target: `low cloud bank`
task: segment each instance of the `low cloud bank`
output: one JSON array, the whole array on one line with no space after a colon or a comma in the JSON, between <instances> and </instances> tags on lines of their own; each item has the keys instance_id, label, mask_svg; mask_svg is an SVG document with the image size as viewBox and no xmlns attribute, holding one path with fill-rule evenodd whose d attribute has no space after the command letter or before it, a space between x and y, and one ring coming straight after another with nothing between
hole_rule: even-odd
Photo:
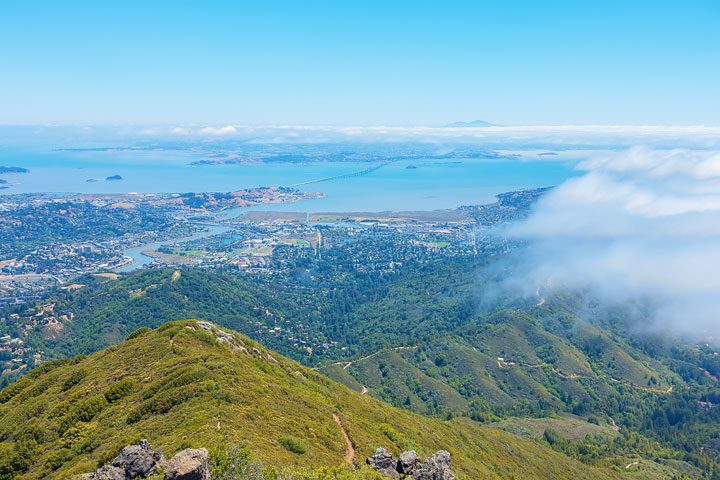
<instances>
[{"instance_id":1,"label":"low cloud bank","mask_svg":"<svg viewBox=\"0 0 720 480\"><path fill-rule=\"evenodd\" d=\"M231 124L225 125L128 125L120 126L102 125L78 126L48 125L26 126L0 126L0 135L6 142L19 143L30 140L35 143L42 138L56 144L126 142L178 142L271 144L378 143L430 144L443 146L462 145L479 145L486 149L507 150L522 150L545 149L561 151L566 150L615 150L641 144L660 149L682 148L708 150L720 150L720 126L648 126L558 125L461 127L395 126L323 126L277 125L252 126Z\"/></svg>"},{"instance_id":2,"label":"low cloud bank","mask_svg":"<svg viewBox=\"0 0 720 480\"><path fill-rule=\"evenodd\" d=\"M504 233L508 237L529 242L511 282L530 294L568 288L588 290L608 302L640 302L652 312L652 327L684 334L720 337L720 152L680 150L662 151L636 147L623 153L589 159L579 166L585 173L558 186L539 202L528 219L510 226Z\"/></svg>"},{"instance_id":3,"label":"low cloud bank","mask_svg":"<svg viewBox=\"0 0 720 480\"><path fill-rule=\"evenodd\" d=\"M312 126L278 125L255 126L228 125L219 127L205 126L179 126L167 130L173 136L198 137L223 136L227 137L248 138L257 143L278 143L373 142L464 143L476 143L512 145L545 145L554 147L613 145L627 146L639 143L665 148L672 146L682 146L690 148L709 148L720 147L720 127L696 126L601 126L585 125L456 127L401 126Z\"/></svg>"}]
</instances>

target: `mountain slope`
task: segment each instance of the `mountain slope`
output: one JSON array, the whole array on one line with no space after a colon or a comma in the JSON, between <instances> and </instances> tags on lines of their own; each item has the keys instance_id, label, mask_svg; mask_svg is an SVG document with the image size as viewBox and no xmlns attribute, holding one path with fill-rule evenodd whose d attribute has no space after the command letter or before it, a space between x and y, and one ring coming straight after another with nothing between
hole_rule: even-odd
<instances>
[{"instance_id":1,"label":"mountain slope","mask_svg":"<svg viewBox=\"0 0 720 480\"><path fill-rule=\"evenodd\" d=\"M348 452L341 428L345 429L357 453L353 460L359 463L379 445L397 451L414 447L423 456L440 449L448 449L460 478L484 479L501 478L621 478L613 469L598 469L579 463L537 442L467 420L447 421L415 415L353 391L293 361L284 358L235 333L229 333L206 322L182 321L135 333L128 340L90 356L49 363L37 369L0 392L0 478L68 478L93 469L112 458L122 446L143 437L171 454L182 448L205 446L215 453L231 445L245 445L264 463L276 465L341 465Z\"/></svg>"}]
</instances>

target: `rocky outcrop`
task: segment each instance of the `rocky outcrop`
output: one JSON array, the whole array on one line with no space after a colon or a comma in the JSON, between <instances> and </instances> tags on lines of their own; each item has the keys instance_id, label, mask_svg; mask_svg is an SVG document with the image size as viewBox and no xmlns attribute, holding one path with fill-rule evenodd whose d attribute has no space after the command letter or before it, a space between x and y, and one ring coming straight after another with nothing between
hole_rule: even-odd
<instances>
[{"instance_id":1,"label":"rocky outcrop","mask_svg":"<svg viewBox=\"0 0 720 480\"><path fill-rule=\"evenodd\" d=\"M411 477L416 480L455 480L454 474L452 471L450 461L450 453L446 451L442 450L429 457L426 461L417 465Z\"/></svg>"},{"instance_id":2,"label":"rocky outcrop","mask_svg":"<svg viewBox=\"0 0 720 480\"><path fill-rule=\"evenodd\" d=\"M416 453L413 449L413 451L402 452L399 457L396 467L397 471L402 474L407 475L412 475L415 471L420 463L421 463Z\"/></svg>"},{"instance_id":3,"label":"rocky outcrop","mask_svg":"<svg viewBox=\"0 0 720 480\"><path fill-rule=\"evenodd\" d=\"M155 478L162 473L164 480L212 480L208 460L209 454L205 448L182 450L168 461L163 457L161 449L153 450L147 440L141 440L138 444L124 447L118 456L110 464L102 466L93 473L82 475L78 480L123 480L142 479L157 474ZM383 448L378 448L372 456L365 461L385 478L413 480L457 480L451 468L450 453L442 449L422 462L415 451L402 452L396 460L390 452Z\"/></svg>"},{"instance_id":4,"label":"rocky outcrop","mask_svg":"<svg viewBox=\"0 0 720 480\"><path fill-rule=\"evenodd\" d=\"M208 452L205 448L197 449L187 449L180 452L168 461L163 457L161 449L153 450L147 440L142 440L136 445L131 445L124 447L119 455L109 464L101 467L93 473L82 475L78 480L123 480L142 479L163 471L165 480L210 480L210 469L208 463Z\"/></svg>"},{"instance_id":5,"label":"rocky outcrop","mask_svg":"<svg viewBox=\"0 0 720 480\"><path fill-rule=\"evenodd\" d=\"M88 474L81 477L82 480L125 480L125 473L123 469L109 465L105 465L97 470L94 474Z\"/></svg>"},{"instance_id":6,"label":"rocky outcrop","mask_svg":"<svg viewBox=\"0 0 720 480\"><path fill-rule=\"evenodd\" d=\"M379 472L383 477L390 478L401 478L396 468L397 463L390 452L383 448L378 448L373 456L367 459L366 463Z\"/></svg>"},{"instance_id":7,"label":"rocky outcrop","mask_svg":"<svg viewBox=\"0 0 720 480\"><path fill-rule=\"evenodd\" d=\"M165 480L210 480L210 469L208 463L208 451L204 448L199 449L187 449L180 452L171 459L168 463L165 472Z\"/></svg>"},{"instance_id":8,"label":"rocky outcrop","mask_svg":"<svg viewBox=\"0 0 720 480\"><path fill-rule=\"evenodd\" d=\"M214 324L206 321L196 321L197 325L204 330L214 335L218 342L227 346L233 350L240 353L249 354L277 363L277 359L268 353L264 353L255 347L250 348L244 341L233 334L225 331L221 329ZM195 330L193 326L187 326L187 328Z\"/></svg>"},{"instance_id":9,"label":"rocky outcrop","mask_svg":"<svg viewBox=\"0 0 720 480\"><path fill-rule=\"evenodd\" d=\"M401 453L397 461L385 448L378 448L373 456L367 459L366 463L375 469L385 478L400 478L416 480L455 480L456 478L452 470L450 460L450 453L446 451L442 450L429 457L424 463L420 461L415 451L409 451Z\"/></svg>"},{"instance_id":10,"label":"rocky outcrop","mask_svg":"<svg viewBox=\"0 0 720 480\"><path fill-rule=\"evenodd\" d=\"M138 445L131 445L124 447L119 455L112 461L112 466L123 470L126 478L130 479L139 477L145 478L155 473L164 462L161 449L153 451L147 440L141 440Z\"/></svg>"}]
</instances>

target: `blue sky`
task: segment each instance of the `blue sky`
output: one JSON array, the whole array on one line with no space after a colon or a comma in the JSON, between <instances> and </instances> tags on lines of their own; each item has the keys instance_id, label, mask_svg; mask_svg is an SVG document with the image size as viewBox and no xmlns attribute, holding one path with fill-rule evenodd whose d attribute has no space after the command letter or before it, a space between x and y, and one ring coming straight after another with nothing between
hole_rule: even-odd
<instances>
[{"instance_id":1,"label":"blue sky","mask_svg":"<svg viewBox=\"0 0 720 480\"><path fill-rule=\"evenodd\" d=\"M545 124L613 124L720 125L720 8L718 0L650 1L388 1L156 1L58 1L4 0L0 4L0 124L58 123L215 124L437 125L457 120L481 119L508 125Z\"/></svg>"}]
</instances>

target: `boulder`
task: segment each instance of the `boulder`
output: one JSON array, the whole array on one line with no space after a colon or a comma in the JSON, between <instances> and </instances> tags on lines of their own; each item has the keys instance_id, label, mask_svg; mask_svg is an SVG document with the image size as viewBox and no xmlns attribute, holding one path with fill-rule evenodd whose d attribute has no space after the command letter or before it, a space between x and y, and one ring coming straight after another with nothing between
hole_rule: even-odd
<instances>
[{"instance_id":1,"label":"boulder","mask_svg":"<svg viewBox=\"0 0 720 480\"><path fill-rule=\"evenodd\" d=\"M457 480L451 468L450 459L450 453L446 451L441 450L428 458L426 461L417 465L411 477L415 480Z\"/></svg>"},{"instance_id":2,"label":"boulder","mask_svg":"<svg viewBox=\"0 0 720 480\"><path fill-rule=\"evenodd\" d=\"M373 456L366 459L366 463L381 474L384 478L400 478L400 476L396 469L397 463L392 454L383 448L377 448Z\"/></svg>"},{"instance_id":3,"label":"boulder","mask_svg":"<svg viewBox=\"0 0 720 480\"><path fill-rule=\"evenodd\" d=\"M199 449L187 449L180 452L167 462L165 473L165 480L210 480L210 469L208 463L208 451L204 448Z\"/></svg>"},{"instance_id":4,"label":"boulder","mask_svg":"<svg viewBox=\"0 0 720 480\"><path fill-rule=\"evenodd\" d=\"M373 456L367 459L365 462L376 470L395 469L396 467L396 462L392 454L383 448L377 448Z\"/></svg>"},{"instance_id":5,"label":"boulder","mask_svg":"<svg viewBox=\"0 0 720 480\"><path fill-rule=\"evenodd\" d=\"M112 467L123 470L125 477L123 478L132 479L138 477L145 478L156 472L158 468L163 462L162 453L160 449L153 451L148 441L143 439L136 445L131 445L124 447L119 455L112 461Z\"/></svg>"},{"instance_id":6,"label":"boulder","mask_svg":"<svg viewBox=\"0 0 720 480\"><path fill-rule=\"evenodd\" d=\"M412 451L402 452L399 457L396 468L399 473L406 475L412 475L419 462L420 462L416 452L413 449Z\"/></svg>"},{"instance_id":7,"label":"boulder","mask_svg":"<svg viewBox=\"0 0 720 480\"><path fill-rule=\"evenodd\" d=\"M429 457L424 463L420 461L415 451L407 451L400 454L399 458L396 462L390 452L383 448L378 448L373 456L367 459L366 463L377 471L385 478L400 478L416 480L457 480L451 468L449 452L442 450Z\"/></svg>"},{"instance_id":8,"label":"boulder","mask_svg":"<svg viewBox=\"0 0 720 480\"><path fill-rule=\"evenodd\" d=\"M94 475L94 480L125 480L126 476L125 471L120 468L109 465L105 465L97 470Z\"/></svg>"},{"instance_id":9,"label":"boulder","mask_svg":"<svg viewBox=\"0 0 720 480\"><path fill-rule=\"evenodd\" d=\"M400 478L400 474L398 473L394 467L390 468L378 469L376 471L384 478L398 479Z\"/></svg>"},{"instance_id":10,"label":"boulder","mask_svg":"<svg viewBox=\"0 0 720 480\"><path fill-rule=\"evenodd\" d=\"M77 480L126 480L125 473L123 469L109 465L105 465L96 470L94 473L85 474L80 476Z\"/></svg>"}]
</instances>

